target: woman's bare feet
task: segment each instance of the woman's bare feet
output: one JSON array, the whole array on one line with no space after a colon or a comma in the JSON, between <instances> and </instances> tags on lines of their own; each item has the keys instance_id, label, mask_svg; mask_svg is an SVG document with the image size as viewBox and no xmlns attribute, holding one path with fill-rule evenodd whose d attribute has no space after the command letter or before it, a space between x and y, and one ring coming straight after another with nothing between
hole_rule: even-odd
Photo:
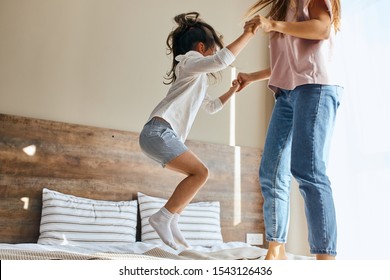
<instances>
[{"instance_id":1,"label":"woman's bare feet","mask_svg":"<svg viewBox=\"0 0 390 280\"><path fill-rule=\"evenodd\" d=\"M317 254L316 256L316 260L335 260L335 256L333 256L325 254Z\"/></svg>"},{"instance_id":2,"label":"woman's bare feet","mask_svg":"<svg viewBox=\"0 0 390 280\"><path fill-rule=\"evenodd\" d=\"M269 246L267 254L265 258L265 260L288 260L285 249L285 244L281 243L273 242L269 242Z\"/></svg>"}]
</instances>

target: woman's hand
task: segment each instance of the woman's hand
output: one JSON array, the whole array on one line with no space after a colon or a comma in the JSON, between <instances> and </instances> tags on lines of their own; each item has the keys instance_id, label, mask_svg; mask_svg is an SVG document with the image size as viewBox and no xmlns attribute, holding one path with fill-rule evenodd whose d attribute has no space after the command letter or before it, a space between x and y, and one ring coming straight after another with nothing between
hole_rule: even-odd
<instances>
[{"instance_id":1,"label":"woman's hand","mask_svg":"<svg viewBox=\"0 0 390 280\"><path fill-rule=\"evenodd\" d=\"M237 92L239 92L246 87L251 83L252 83L251 75L247 73L242 73L240 72L237 77L238 84L239 88L238 87Z\"/></svg>"},{"instance_id":2,"label":"woman's hand","mask_svg":"<svg viewBox=\"0 0 390 280\"><path fill-rule=\"evenodd\" d=\"M272 31L273 31L273 21L269 19L262 16L260 16L259 19L260 23L260 27L264 32L268 33Z\"/></svg>"}]
</instances>

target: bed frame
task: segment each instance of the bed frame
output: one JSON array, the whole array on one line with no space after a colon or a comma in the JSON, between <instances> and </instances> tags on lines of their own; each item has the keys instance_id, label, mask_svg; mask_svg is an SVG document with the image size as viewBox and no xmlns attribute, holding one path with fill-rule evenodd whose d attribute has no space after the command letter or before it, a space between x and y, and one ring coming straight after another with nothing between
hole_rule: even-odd
<instances>
[{"instance_id":1,"label":"bed frame","mask_svg":"<svg viewBox=\"0 0 390 280\"><path fill-rule=\"evenodd\" d=\"M0 114L0 243L36 243L39 236L42 197L42 189L46 187L60 192L93 199L112 200L133 200L137 198L137 192L142 192L148 195L168 198L174 188L183 177L169 170L165 170L142 153L138 144L138 133L80 125L10 115ZM262 206L263 201L258 182L258 167L261 153L259 149L244 147L239 147L194 141L187 141L187 145L203 160L210 170L210 177L203 189L199 192L194 201L221 201L221 224L224 241L245 241L247 233L264 233ZM36 149L35 155L28 155L23 149L29 146Z\"/></svg>"}]
</instances>

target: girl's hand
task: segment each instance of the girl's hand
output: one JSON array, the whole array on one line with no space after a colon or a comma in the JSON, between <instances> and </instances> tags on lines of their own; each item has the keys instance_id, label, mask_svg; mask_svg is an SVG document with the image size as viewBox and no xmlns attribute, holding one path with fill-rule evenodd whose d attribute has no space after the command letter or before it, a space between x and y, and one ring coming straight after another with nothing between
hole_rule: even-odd
<instances>
[{"instance_id":1,"label":"girl's hand","mask_svg":"<svg viewBox=\"0 0 390 280\"><path fill-rule=\"evenodd\" d=\"M246 22L245 23L244 28L244 32L250 32L248 33L256 34L257 31L260 27L260 17L261 16L257 15L250 20Z\"/></svg>"},{"instance_id":2,"label":"girl's hand","mask_svg":"<svg viewBox=\"0 0 390 280\"><path fill-rule=\"evenodd\" d=\"M230 90L234 91L232 92L237 92L240 87L240 84L237 79L236 79L232 81L232 86L231 84Z\"/></svg>"}]
</instances>

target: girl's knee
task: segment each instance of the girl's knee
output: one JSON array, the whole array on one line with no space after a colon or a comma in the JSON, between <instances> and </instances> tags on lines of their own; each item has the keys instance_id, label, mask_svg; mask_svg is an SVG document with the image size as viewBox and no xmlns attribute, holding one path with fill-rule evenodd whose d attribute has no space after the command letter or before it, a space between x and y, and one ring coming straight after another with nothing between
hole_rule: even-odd
<instances>
[{"instance_id":1,"label":"girl's knee","mask_svg":"<svg viewBox=\"0 0 390 280\"><path fill-rule=\"evenodd\" d=\"M202 178L203 178L205 182L208 180L209 174L209 168L208 170L207 166L203 165L200 169L200 173L199 173Z\"/></svg>"},{"instance_id":2,"label":"girl's knee","mask_svg":"<svg viewBox=\"0 0 390 280\"><path fill-rule=\"evenodd\" d=\"M196 169L193 175L199 178L199 179L202 183L202 185L208 180L209 174L209 170L206 166L202 164Z\"/></svg>"}]
</instances>

